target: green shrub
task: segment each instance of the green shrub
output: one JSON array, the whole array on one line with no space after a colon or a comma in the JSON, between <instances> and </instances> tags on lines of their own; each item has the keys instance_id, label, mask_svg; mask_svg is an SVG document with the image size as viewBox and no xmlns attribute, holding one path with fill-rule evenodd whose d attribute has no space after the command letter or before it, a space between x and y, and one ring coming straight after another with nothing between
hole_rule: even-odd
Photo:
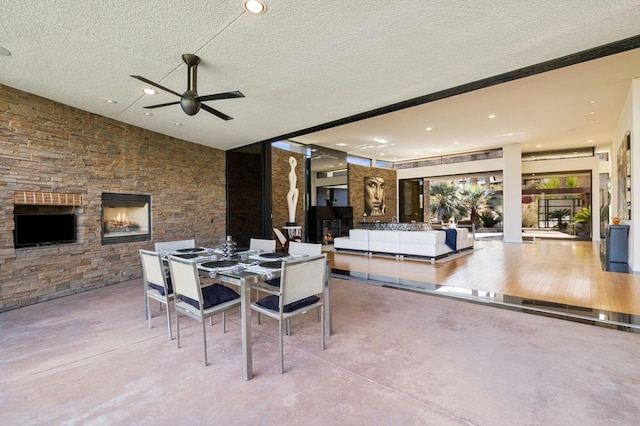
<instances>
[{"instance_id":1,"label":"green shrub","mask_svg":"<svg viewBox=\"0 0 640 426\"><path fill-rule=\"evenodd\" d=\"M479 220L482 228L493 228L501 222L500 217L491 211L482 211L479 215Z\"/></svg>"}]
</instances>

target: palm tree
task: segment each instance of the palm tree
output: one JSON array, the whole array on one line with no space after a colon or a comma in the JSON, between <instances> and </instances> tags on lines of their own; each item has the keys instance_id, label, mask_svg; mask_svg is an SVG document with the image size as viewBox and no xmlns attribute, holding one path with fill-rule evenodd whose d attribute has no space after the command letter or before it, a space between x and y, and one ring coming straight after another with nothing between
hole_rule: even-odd
<instances>
[{"instance_id":1,"label":"palm tree","mask_svg":"<svg viewBox=\"0 0 640 426\"><path fill-rule=\"evenodd\" d=\"M549 218L557 220L557 229L561 231L566 230L568 226L568 223L564 222L564 218L570 216L571 212L569 209L565 208L564 209L560 209L552 211L548 215Z\"/></svg>"},{"instance_id":2,"label":"palm tree","mask_svg":"<svg viewBox=\"0 0 640 426\"><path fill-rule=\"evenodd\" d=\"M490 210L489 204L495 192L478 185L471 185L460 191L460 196L462 200L462 204L466 207L468 213L469 213L472 224L472 232L475 238L475 229L480 220L480 213L486 210Z\"/></svg>"},{"instance_id":3,"label":"palm tree","mask_svg":"<svg viewBox=\"0 0 640 426\"><path fill-rule=\"evenodd\" d=\"M429 190L430 194L430 202L429 209L431 214L437 217L437 219L447 222L452 218L457 218L461 217L460 208L463 207L458 194L458 187L452 183L442 181L430 184Z\"/></svg>"}]
</instances>

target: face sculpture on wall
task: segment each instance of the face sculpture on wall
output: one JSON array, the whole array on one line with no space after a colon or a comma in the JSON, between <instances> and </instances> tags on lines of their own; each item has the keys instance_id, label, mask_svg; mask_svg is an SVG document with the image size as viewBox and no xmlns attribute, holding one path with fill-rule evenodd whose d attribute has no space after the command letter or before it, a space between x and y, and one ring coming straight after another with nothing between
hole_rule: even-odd
<instances>
[{"instance_id":1,"label":"face sculpture on wall","mask_svg":"<svg viewBox=\"0 0 640 426\"><path fill-rule=\"evenodd\" d=\"M365 207L364 211L367 216L381 216L385 215L386 204L385 203L385 182L383 177L366 177L364 180L364 189Z\"/></svg>"}]
</instances>

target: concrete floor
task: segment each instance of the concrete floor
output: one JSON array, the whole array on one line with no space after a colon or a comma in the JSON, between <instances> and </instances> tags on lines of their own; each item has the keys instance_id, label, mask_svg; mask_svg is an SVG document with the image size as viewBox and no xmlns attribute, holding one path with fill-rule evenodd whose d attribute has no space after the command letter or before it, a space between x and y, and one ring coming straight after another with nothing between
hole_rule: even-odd
<instances>
[{"instance_id":1,"label":"concrete floor","mask_svg":"<svg viewBox=\"0 0 640 426\"><path fill-rule=\"evenodd\" d=\"M220 322L207 327L210 366L204 367L200 324L182 319L181 349L167 337L165 317L155 304L152 330L143 318L141 281L136 280L0 314L0 424L5 425L121 425L169 424L280 425L296 424L325 425L515 425L633 425L640 417L640 335L483 306L434 296L334 279L332 291L333 335L327 339L325 352L320 350L319 327L313 314L294 320L290 337L285 337L285 375L279 374L276 323L265 318L260 326L253 317L254 377L250 382L241 379L240 313L234 312L227 317L227 334L222 334Z\"/></svg>"}]
</instances>

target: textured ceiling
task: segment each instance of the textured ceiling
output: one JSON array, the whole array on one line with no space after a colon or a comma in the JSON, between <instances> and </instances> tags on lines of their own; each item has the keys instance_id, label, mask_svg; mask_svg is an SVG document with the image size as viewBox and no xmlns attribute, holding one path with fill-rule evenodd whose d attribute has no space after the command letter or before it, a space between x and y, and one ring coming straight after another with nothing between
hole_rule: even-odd
<instances>
[{"instance_id":1,"label":"textured ceiling","mask_svg":"<svg viewBox=\"0 0 640 426\"><path fill-rule=\"evenodd\" d=\"M256 17L245 12L241 0L187 0L180 2L142 0L42 1L5 0L0 18L0 46L12 52L10 57L0 56L0 83L5 85L153 131L225 150L272 138L578 52L637 35L640 12L640 2L591 0L555 1L485 1L471 3L459 0L443 2L389 0L374 2L266 0L267 12ZM570 133L602 144L610 137L632 76L640 74L638 52L631 51L591 69L588 63L544 74L295 139L335 147L336 142L348 143L340 149L377 158L402 159L514 142L530 145L560 143ZM227 122L203 111L190 118L177 105L153 110L153 116L145 116L143 106L179 100L172 94L142 95L143 83L128 76L138 74L180 93L186 90L186 69L180 57L184 53L195 53L203 59L198 71L198 91L200 95L240 89L247 98L212 101L207 104L235 118ZM590 136L584 129L583 115L591 111L587 102L596 98L599 117L592 126L604 125ZM374 137L388 140L387 153L370 146ZM486 123L487 114L497 114L491 125ZM433 126L432 134L425 135L425 126ZM577 138L566 146L577 146Z\"/></svg>"}]
</instances>

